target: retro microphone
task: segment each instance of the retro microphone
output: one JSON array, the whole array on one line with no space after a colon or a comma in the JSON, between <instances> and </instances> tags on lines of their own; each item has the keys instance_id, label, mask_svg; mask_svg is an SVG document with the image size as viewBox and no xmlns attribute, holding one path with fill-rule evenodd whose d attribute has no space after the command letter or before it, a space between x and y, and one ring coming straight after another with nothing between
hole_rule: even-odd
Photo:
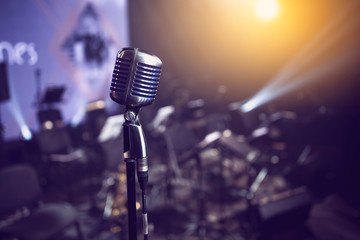
<instances>
[{"instance_id":1,"label":"retro microphone","mask_svg":"<svg viewBox=\"0 0 360 240\"><path fill-rule=\"evenodd\" d=\"M154 101L160 77L162 63L160 59L155 56L137 48L123 48L117 55L117 56L113 73L111 87L110 86L112 100L128 107L140 107L148 105Z\"/></svg>"},{"instance_id":2,"label":"retro microphone","mask_svg":"<svg viewBox=\"0 0 360 240\"><path fill-rule=\"evenodd\" d=\"M144 239L148 238L148 225L145 195L146 185L148 181L148 169L147 150L145 138L138 116L141 107L151 104L155 99L156 93L160 78L162 63L158 57L137 48L124 48L118 52L114 68L110 90L110 97L116 102L125 106L125 111L124 115L125 121L123 125L124 133L124 160L126 163L127 185L128 208L129 240L137 240L136 196L135 187L135 164L137 169L137 176L142 192L143 223Z\"/></svg>"}]
</instances>

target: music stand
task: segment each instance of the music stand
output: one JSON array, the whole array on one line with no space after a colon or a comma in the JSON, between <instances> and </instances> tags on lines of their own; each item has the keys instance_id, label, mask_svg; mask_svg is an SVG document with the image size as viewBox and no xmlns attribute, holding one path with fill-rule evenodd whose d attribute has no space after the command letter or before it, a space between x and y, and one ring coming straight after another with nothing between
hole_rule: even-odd
<instances>
[{"instance_id":1,"label":"music stand","mask_svg":"<svg viewBox=\"0 0 360 240\"><path fill-rule=\"evenodd\" d=\"M61 85L59 86L53 86L47 87L44 94L40 99L39 106L38 104L39 109L37 114L40 125L42 125L46 122L49 121L54 123L57 122L61 122L62 120L62 115L59 109L57 109L53 106L54 104L62 102L62 97L65 91L65 86Z\"/></svg>"},{"instance_id":2,"label":"music stand","mask_svg":"<svg viewBox=\"0 0 360 240\"><path fill-rule=\"evenodd\" d=\"M43 97L41 101L41 103L45 104L49 104L61 102L62 101L62 97L65 90L65 86L52 86L47 88Z\"/></svg>"}]
</instances>

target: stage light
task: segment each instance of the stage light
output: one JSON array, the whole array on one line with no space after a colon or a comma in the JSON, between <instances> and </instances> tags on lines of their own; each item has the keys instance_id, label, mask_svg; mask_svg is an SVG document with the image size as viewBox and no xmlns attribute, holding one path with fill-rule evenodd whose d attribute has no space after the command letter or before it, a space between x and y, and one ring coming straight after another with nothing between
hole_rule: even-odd
<instances>
[{"instance_id":1,"label":"stage light","mask_svg":"<svg viewBox=\"0 0 360 240\"><path fill-rule=\"evenodd\" d=\"M21 130L22 136L23 136L25 140L31 140L32 138L32 134L29 128L27 127L29 126L24 125L22 127L21 125Z\"/></svg>"},{"instance_id":2,"label":"stage light","mask_svg":"<svg viewBox=\"0 0 360 240\"><path fill-rule=\"evenodd\" d=\"M47 129L48 130L53 128L54 126L53 122L51 121L45 121L43 125L45 129Z\"/></svg>"},{"instance_id":3,"label":"stage light","mask_svg":"<svg viewBox=\"0 0 360 240\"><path fill-rule=\"evenodd\" d=\"M248 112L254 109L259 105L261 104L256 97L254 97L252 98L241 106L241 110L244 112Z\"/></svg>"},{"instance_id":4,"label":"stage light","mask_svg":"<svg viewBox=\"0 0 360 240\"><path fill-rule=\"evenodd\" d=\"M85 112L83 109L82 111L78 111L70 121L70 125L73 127L77 127L81 122L81 121L83 118L85 114Z\"/></svg>"},{"instance_id":5,"label":"stage light","mask_svg":"<svg viewBox=\"0 0 360 240\"><path fill-rule=\"evenodd\" d=\"M269 102L280 97L295 91L300 88L307 84L316 82L325 78L326 76L330 76L337 71L342 67L344 62L353 61L357 54L357 53L353 51L349 51L338 55L332 59L331 59L312 69L300 75L287 80L283 85L279 85L275 87L267 87L263 89L246 102L240 107L243 112L248 112Z\"/></svg>"},{"instance_id":6,"label":"stage light","mask_svg":"<svg viewBox=\"0 0 360 240\"><path fill-rule=\"evenodd\" d=\"M23 116L18 109L14 109L12 113L13 113L14 116L16 121L20 127L21 133L25 140L30 140L32 137L31 131L30 131L28 126L26 124Z\"/></svg>"},{"instance_id":7,"label":"stage light","mask_svg":"<svg viewBox=\"0 0 360 240\"><path fill-rule=\"evenodd\" d=\"M275 0L258 0L255 5L255 9L256 13L261 19L266 20L271 20L275 18L278 15L279 11L279 5L277 1Z\"/></svg>"},{"instance_id":8,"label":"stage light","mask_svg":"<svg viewBox=\"0 0 360 240\"><path fill-rule=\"evenodd\" d=\"M261 91L246 102L240 107L241 111L245 112L249 112L262 105L268 101L272 98L272 93L269 91Z\"/></svg>"},{"instance_id":9,"label":"stage light","mask_svg":"<svg viewBox=\"0 0 360 240\"><path fill-rule=\"evenodd\" d=\"M24 116L23 115L20 110L19 104L16 97L14 95L16 94L12 93L11 94L15 97L13 97L11 102L10 103L5 106L7 106L9 111L13 116L15 120L20 128L21 133L22 137L26 140L31 140L32 138L32 134L28 126L25 122Z\"/></svg>"}]
</instances>

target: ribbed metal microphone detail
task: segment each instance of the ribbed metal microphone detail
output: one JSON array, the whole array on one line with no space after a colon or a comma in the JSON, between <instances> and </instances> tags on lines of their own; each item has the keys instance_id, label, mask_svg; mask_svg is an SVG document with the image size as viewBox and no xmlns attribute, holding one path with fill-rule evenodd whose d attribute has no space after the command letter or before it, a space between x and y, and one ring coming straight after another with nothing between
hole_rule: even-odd
<instances>
[{"instance_id":1,"label":"ribbed metal microphone detail","mask_svg":"<svg viewBox=\"0 0 360 240\"><path fill-rule=\"evenodd\" d=\"M151 104L155 99L160 78L162 63L160 59L154 55L146 52L137 48L125 48L119 51L115 62L110 89L110 97L116 102L123 105L131 107L142 107Z\"/></svg>"},{"instance_id":2,"label":"ribbed metal microphone detail","mask_svg":"<svg viewBox=\"0 0 360 240\"><path fill-rule=\"evenodd\" d=\"M112 81L110 89L111 91L115 91L120 93L124 93L126 90L127 83L129 76L131 68L131 61L128 59L122 59L118 57L116 61L112 77Z\"/></svg>"},{"instance_id":3,"label":"ribbed metal microphone detail","mask_svg":"<svg viewBox=\"0 0 360 240\"><path fill-rule=\"evenodd\" d=\"M160 67L153 66L139 62L138 61L136 68L134 79L132 87L132 90L130 94L134 96L146 98L149 98L149 100L154 100L159 82L160 79L161 69Z\"/></svg>"}]
</instances>

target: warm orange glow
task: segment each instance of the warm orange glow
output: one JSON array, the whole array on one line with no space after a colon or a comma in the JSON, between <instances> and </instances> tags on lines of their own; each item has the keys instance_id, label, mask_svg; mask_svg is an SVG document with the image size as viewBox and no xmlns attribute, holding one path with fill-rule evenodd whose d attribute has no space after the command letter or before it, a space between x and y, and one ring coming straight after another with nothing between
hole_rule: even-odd
<instances>
[{"instance_id":1,"label":"warm orange glow","mask_svg":"<svg viewBox=\"0 0 360 240\"><path fill-rule=\"evenodd\" d=\"M304 48L312 43L308 50L291 68L286 67L287 71L296 71L296 74L302 74L311 71L324 63L332 62L333 56L337 56L335 52L342 53L343 48L357 47L356 43L346 44L355 37L348 37L347 34L337 37L343 31L353 28L352 21L356 21L356 7L347 6L352 2L354 6L358 1L343 2L339 0L327 2L323 0L315 1L261 0L200 0L198 1L174 1L173 4L167 5L168 11L157 12L159 19L175 19L162 25L164 34L158 37L155 24L150 28L138 29L146 36L156 36L156 41L160 56L168 56L165 60L168 66L174 66L177 75L187 79L194 93L212 99L215 92L230 99L241 99L245 96L250 97L267 84ZM275 14L272 19L265 20L256 14L256 5L261 5L267 17ZM326 36L315 38L333 21L337 22L326 32ZM156 11L156 5L147 4L146 11ZM225 85L227 89L226 93L219 91L219 85ZM267 5L276 4L272 7L266 7ZM349 30L356 34L356 30ZM177 54L168 54L175 51ZM293 78L287 78L289 82Z\"/></svg>"}]
</instances>

